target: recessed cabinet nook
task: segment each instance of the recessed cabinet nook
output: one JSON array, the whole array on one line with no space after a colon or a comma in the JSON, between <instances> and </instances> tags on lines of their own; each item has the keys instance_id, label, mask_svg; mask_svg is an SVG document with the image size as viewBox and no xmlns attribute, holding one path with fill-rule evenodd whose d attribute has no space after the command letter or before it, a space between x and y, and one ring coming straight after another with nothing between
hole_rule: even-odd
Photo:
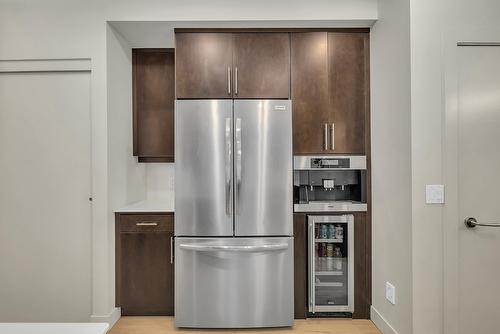
<instances>
[{"instance_id":1,"label":"recessed cabinet nook","mask_svg":"<svg viewBox=\"0 0 500 334\"><path fill-rule=\"evenodd\" d=\"M175 99L292 99L292 130L294 156L366 156L366 172L360 179L367 208L362 212L294 212L293 221L294 249L294 302L295 318L326 316L343 316L368 319L370 315L371 295L371 231L369 97L369 29L175 29L175 49L134 49L132 66L133 80L133 138L134 154L140 162L174 162L174 111ZM174 311L174 256L170 240L174 233L174 213L117 213L116 218L116 303L125 315L172 315ZM310 313L310 241L308 229L308 216L347 215L353 218L353 288L353 311L345 313Z\"/></svg>"}]
</instances>

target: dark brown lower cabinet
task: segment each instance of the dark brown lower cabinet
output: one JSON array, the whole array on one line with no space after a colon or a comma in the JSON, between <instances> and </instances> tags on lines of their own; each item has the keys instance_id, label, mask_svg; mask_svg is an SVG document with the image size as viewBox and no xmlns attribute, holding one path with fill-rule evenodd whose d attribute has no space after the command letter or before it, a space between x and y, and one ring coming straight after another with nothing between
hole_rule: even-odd
<instances>
[{"instance_id":1,"label":"dark brown lower cabinet","mask_svg":"<svg viewBox=\"0 0 500 334\"><path fill-rule=\"evenodd\" d=\"M122 315L174 315L174 266L171 260L171 244L174 233L174 214L124 214L116 213L116 243L115 247L116 253L116 306L120 306Z\"/></svg>"},{"instance_id":2,"label":"dark brown lower cabinet","mask_svg":"<svg viewBox=\"0 0 500 334\"><path fill-rule=\"evenodd\" d=\"M307 258L308 254L307 249L307 229L306 214L294 213L294 224L293 228L294 232L294 313L296 319L305 319L307 315L307 301L308 297L307 280L308 275Z\"/></svg>"},{"instance_id":3,"label":"dark brown lower cabinet","mask_svg":"<svg viewBox=\"0 0 500 334\"><path fill-rule=\"evenodd\" d=\"M371 272L370 268L371 258L371 230L369 227L369 222L366 218L366 213L354 213L354 307L353 318L360 319L370 319L371 293Z\"/></svg>"}]
</instances>

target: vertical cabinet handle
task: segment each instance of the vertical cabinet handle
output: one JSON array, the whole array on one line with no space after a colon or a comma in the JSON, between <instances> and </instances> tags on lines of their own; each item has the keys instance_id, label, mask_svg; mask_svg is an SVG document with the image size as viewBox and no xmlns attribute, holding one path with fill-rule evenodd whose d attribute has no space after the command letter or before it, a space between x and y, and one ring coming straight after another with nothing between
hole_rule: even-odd
<instances>
[{"instance_id":1,"label":"vertical cabinet handle","mask_svg":"<svg viewBox=\"0 0 500 334\"><path fill-rule=\"evenodd\" d=\"M173 264L174 257L173 254L173 243L174 245L173 237L170 237L170 263Z\"/></svg>"},{"instance_id":2,"label":"vertical cabinet handle","mask_svg":"<svg viewBox=\"0 0 500 334\"><path fill-rule=\"evenodd\" d=\"M335 125L333 122L331 125L331 149L332 151L335 150Z\"/></svg>"},{"instance_id":3,"label":"vertical cabinet handle","mask_svg":"<svg viewBox=\"0 0 500 334\"><path fill-rule=\"evenodd\" d=\"M325 151L328 150L328 125L326 122L324 125L324 149Z\"/></svg>"},{"instance_id":4,"label":"vertical cabinet handle","mask_svg":"<svg viewBox=\"0 0 500 334\"><path fill-rule=\"evenodd\" d=\"M227 85L228 95L231 95L231 67L228 66L227 71Z\"/></svg>"},{"instance_id":5,"label":"vertical cabinet handle","mask_svg":"<svg viewBox=\"0 0 500 334\"><path fill-rule=\"evenodd\" d=\"M235 67L235 95L238 95L238 69L239 68Z\"/></svg>"}]
</instances>

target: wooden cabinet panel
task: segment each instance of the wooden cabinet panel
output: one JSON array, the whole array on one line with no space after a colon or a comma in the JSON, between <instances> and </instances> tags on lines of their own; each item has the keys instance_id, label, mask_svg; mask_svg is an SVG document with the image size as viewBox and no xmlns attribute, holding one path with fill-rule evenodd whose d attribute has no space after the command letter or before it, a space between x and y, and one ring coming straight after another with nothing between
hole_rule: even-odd
<instances>
[{"instance_id":1,"label":"wooden cabinet panel","mask_svg":"<svg viewBox=\"0 0 500 334\"><path fill-rule=\"evenodd\" d=\"M233 93L228 90L229 81L228 78L228 68L232 67L232 33L176 33L176 92L177 98L231 98Z\"/></svg>"},{"instance_id":2,"label":"wooden cabinet panel","mask_svg":"<svg viewBox=\"0 0 500 334\"><path fill-rule=\"evenodd\" d=\"M328 36L329 78L330 106L332 113L332 123L334 123L334 153L365 153L365 121L368 105L368 34L364 33L351 33L329 32Z\"/></svg>"},{"instance_id":3,"label":"wooden cabinet panel","mask_svg":"<svg viewBox=\"0 0 500 334\"><path fill-rule=\"evenodd\" d=\"M295 214L294 215L293 227L294 231L294 311L296 319L305 319L307 316L307 301L308 297L307 280L308 275L307 260L308 253L307 252L307 235L306 214Z\"/></svg>"},{"instance_id":4,"label":"wooden cabinet panel","mask_svg":"<svg viewBox=\"0 0 500 334\"><path fill-rule=\"evenodd\" d=\"M142 215L116 214L116 305L121 307L122 315L174 315L174 266L171 262L171 239L174 235L174 226L173 215L169 214L159 215Z\"/></svg>"},{"instance_id":5,"label":"wooden cabinet panel","mask_svg":"<svg viewBox=\"0 0 500 334\"><path fill-rule=\"evenodd\" d=\"M174 161L174 51L170 49L133 49L133 103L134 139L134 155L139 157L139 161L147 161L151 159L157 161L170 162Z\"/></svg>"},{"instance_id":6,"label":"wooden cabinet panel","mask_svg":"<svg viewBox=\"0 0 500 334\"><path fill-rule=\"evenodd\" d=\"M366 141L368 137L366 126L368 117L369 103L369 64L368 33L324 32L301 32L291 34L291 94L293 106L294 126L294 154L316 154L333 153L366 154ZM327 134L325 134L325 124L327 124ZM325 137L327 141L327 147L325 150ZM332 132L332 123L334 128Z\"/></svg>"},{"instance_id":7,"label":"wooden cabinet panel","mask_svg":"<svg viewBox=\"0 0 500 334\"><path fill-rule=\"evenodd\" d=\"M328 75L327 32L303 32L291 34L291 92L293 115L293 154L325 154L325 144L324 125L329 123L331 118L329 104Z\"/></svg>"},{"instance_id":8,"label":"wooden cabinet panel","mask_svg":"<svg viewBox=\"0 0 500 334\"><path fill-rule=\"evenodd\" d=\"M288 33L235 33L233 38L234 42L234 56L233 60L234 72L234 94L235 98L289 98L290 84L290 38Z\"/></svg>"},{"instance_id":9,"label":"wooden cabinet panel","mask_svg":"<svg viewBox=\"0 0 500 334\"><path fill-rule=\"evenodd\" d=\"M371 234L368 228L368 224L365 213L356 213L354 216L354 270L354 307L353 318L362 319L370 319L371 291L371 275L368 264L371 263L371 248L368 239L371 238Z\"/></svg>"}]
</instances>

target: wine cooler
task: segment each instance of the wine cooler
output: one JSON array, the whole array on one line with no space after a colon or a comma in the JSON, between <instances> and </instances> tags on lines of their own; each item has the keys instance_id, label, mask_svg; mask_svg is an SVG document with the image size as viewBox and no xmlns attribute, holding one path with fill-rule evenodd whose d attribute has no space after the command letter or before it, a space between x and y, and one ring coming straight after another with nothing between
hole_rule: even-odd
<instances>
[{"instance_id":1,"label":"wine cooler","mask_svg":"<svg viewBox=\"0 0 500 334\"><path fill-rule=\"evenodd\" d=\"M338 312L353 312L354 306L354 244L353 239L354 233L354 215L336 215L320 216L310 215L308 219L309 249L309 313L316 314Z\"/></svg>"}]
</instances>

